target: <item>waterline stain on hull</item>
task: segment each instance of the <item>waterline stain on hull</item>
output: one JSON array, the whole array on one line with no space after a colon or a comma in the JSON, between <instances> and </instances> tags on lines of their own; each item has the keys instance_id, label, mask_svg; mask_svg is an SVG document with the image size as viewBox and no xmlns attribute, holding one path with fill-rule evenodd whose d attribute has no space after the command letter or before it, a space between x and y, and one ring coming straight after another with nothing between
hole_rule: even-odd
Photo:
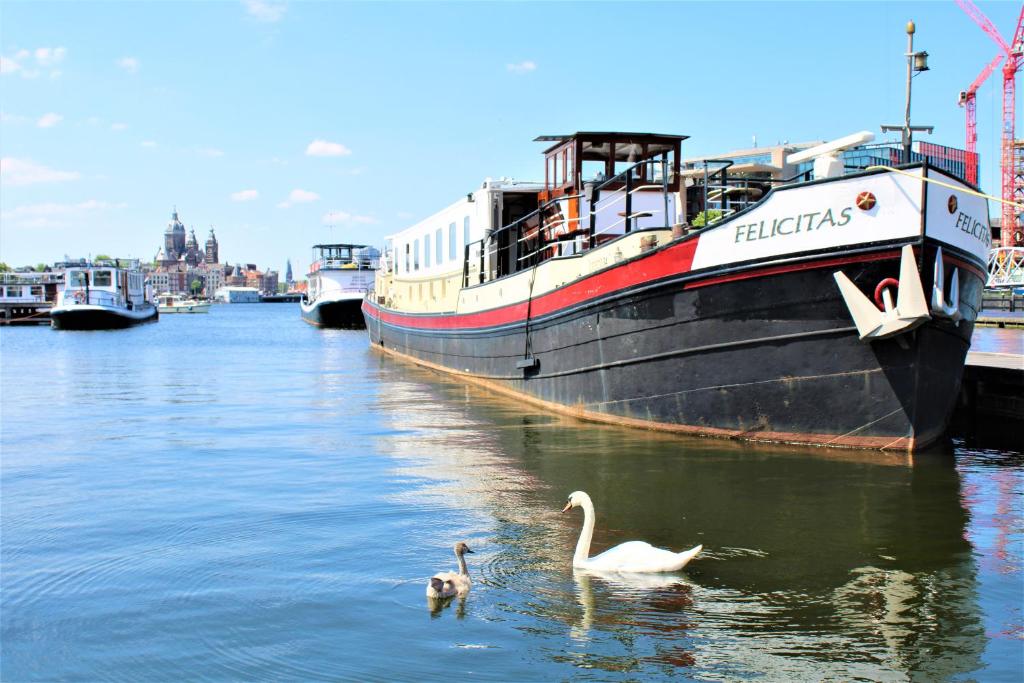
<instances>
[{"instance_id":1,"label":"waterline stain on hull","mask_svg":"<svg viewBox=\"0 0 1024 683\"><path fill-rule=\"evenodd\" d=\"M588 420L683 433L752 440L908 451L917 451L944 435L955 400L973 325L933 320L899 339L860 342L832 276L836 265L824 259L819 264L749 279L731 277L687 283L667 281L641 291L608 297L528 322L469 330L431 329L386 322L380 308L370 301L364 306L371 342L377 348L557 412ZM847 265L844 271L863 288L899 273L898 253L889 249ZM963 300L971 301L983 283L977 273L961 269ZM927 248L925 262L935 251Z\"/></svg>"}]
</instances>

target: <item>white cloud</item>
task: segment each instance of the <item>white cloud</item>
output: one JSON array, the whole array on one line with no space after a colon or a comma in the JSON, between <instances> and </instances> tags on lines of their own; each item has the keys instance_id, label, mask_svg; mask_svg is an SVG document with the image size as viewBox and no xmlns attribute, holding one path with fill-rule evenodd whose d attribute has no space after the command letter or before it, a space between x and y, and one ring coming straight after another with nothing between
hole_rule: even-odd
<instances>
[{"instance_id":1,"label":"white cloud","mask_svg":"<svg viewBox=\"0 0 1024 683\"><path fill-rule=\"evenodd\" d=\"M0 183L6 184L10 186L21 186L39 183L56 182L75 180L81 177L79 173L53 169L26 159L19 159L11 157L0 158Z\"/></svg>"},{"instance_id":2,"label":"white cloud","mask_svg":"<svg viewBox=\"0 0 1024 683\"><path fill-rule=\"evenodd\" d=\"M138 72L140 68L140 64L138 58L127 56L121 58L116 61L117 66L129 74L134 74Z\"/></svg>"},{"instance_id":3,"label":"white cloud","mask_svg":"<svg viewBox=\"0 0 1024 683\"><path fill-rule=\"evenodd\" d=\"M309 156L318 156L327 157L346 156L351 155L352 151L343 144L328 141L320 139L316 139L307 146L305 154Z\"/></svg>"},{"instance_id":4,"label":"white cloud","mask_svg":"<svg viewBox=\"0 0 1024 683\"><path fill-rule=\"evenodd\" d=\"M62 72L55 68L63 61L68 51L63 47L42 47L34 50L21 49L12 56L0 56L0 74L11 74L18 73L24 78L29 79L36 78L41 74L41 70L50 70L49 78L59 78Z\"/></svg>"},{"instance_id":5,"label":"white cloud","mask_svg":"<svg viewBox=\"0 0 1024 683\"><path fill-rule=\"evenodd\" d=\"M11 58L0 56L0 74L10 74L15 73L22 69L21 65L18 62Z\"/></svg>"},{"instance_id":6,"label":"white cloud","mask_svg":"<svg viewBox=\"0 0 1024 683\"><path fill-rule=\"evenodd\" d=\"M2 213L3 224L23 228L44 228L71 227L85 212L125 208L125 203L114 204L104 201L91 199L86 201L74 204L67 204L47 203L21 206Z\"/></svg>"},{"instance_id":7,"label":"white cloud","mask_svg":"<svg viewBox=\"0 0 1024 683\"><path fill-rule=\"evenodd\" d=\"M19 124L28 122L30 119L25 116L10 114L4 111L0 110L0 123Z\"/></svg>"},{"instance_id":8,"label":"white cloud","mask_svg":"<svg viewBox=\"0 0 1024 683\"><path fill-rule=\"evenodd\" d=\"M62 121L64 117L58 114L50 112L50 113L45 114L37 121L36 125L41 128L49 128L56 125Z\"/></svg>"},{"instance_id":9,"label":"white cloud","mask_svg":"<svg viewBox=\"0 0 1024 683\"><path fill-rule=\"evenodd\" d=\"M300 189L294 189L289 195L288 199L282 202L277 205L278 208L288 208L292 205L298 203L306 203L315 201L320 199L319 195L313 192Z\"/></svg>"},{"instance_id":10,"label":"white cloud","mask_svg":"<svg viewBox=\"0 0 1024 683\"><path fill-rule=\"evenodd\" d=\"M536 70L537 66L535 62L528 60L513 64L506 64L507 71L517 74L525 74Z\"/></svg>"},{"instance_id":11,"label":"white cloud","mask_svg":"<svg viewBox=\"0 0 1024 683\"><path fill-rule=\"evenodd\" d=\"M197 151L198 154L205 157L212 158L222 157L225 153L221 150L216 148L199 148Z\"/></svg>"},{"instance_id":12,"label":"white cloud","mask_svg":"<svg viewBox=\"0 0 1024 683\"><path fill-rule=\"evenodd\" d=\"M332 225L343 223L376 224L377 220L371 216L359 215L354 215L344 211L331 211L322 216L322 223L326 225Z\"/></svg>"},{"instance_id":13,"label":"white cloud","mask_svg":"<svg viewBox=\"0 0 1024 683\"><path fill-rule=\"evenodd\" d=\"M157 142L150 140L146 140L139 143L143 147L150 148L154 148L158 146Z\"/></svg>"},{"instance_id":14,"label":"white cloud","mask_svg":"<svg viewBox=\"0 0 1024 683\"><path fill-rule=\"evenodd\" d=\"M413 213L404 211L397 212L397 217L404 220L412 219L415 215Z\"/></svg>"},{"instance_id":15,"label":"white cloud","mask_svg":"<svg viewBox=\"0 0 1024 683\"><path fill-rule=\"evenodd\" d=\"M37 64L41 67L48 68L61 63L66 55L66 48L62 47L52 48L47 48L37 48L34 52Z\"/></svg>"},{"instance_id":16,"label":"white cloud","mask_svg":"<svg viewBox=\"0 0 1024 683\"><path fill-rule=\"evenodd\" d=\"M111 124L110 129L114 131L121 131L127 129L129 125L119 122Z\"/></svg>"},{"instance_id":17,"label":"white cloud","mask_svg":"<svg viewBox=\"0 0 1024 683\"><path fill-rule=\"evenodd\" d=\"M287 10L287 5L285 2L269 0L243 0L243 3L249 16L259 21L269 23L277 22L282 19Z\"/></svg>"},{"instance_id":18,"label":"white cloud","mask_svg":"<svg viewBox=\"0 0 1024 683\"><path fill-rule=\"evenodd\" d=\"M239 202L250 201L257 199L259 195L258 191L254 189L249 189L236 192L231 194L230 197L233 201Z\"/></svg>"}]
</instances>

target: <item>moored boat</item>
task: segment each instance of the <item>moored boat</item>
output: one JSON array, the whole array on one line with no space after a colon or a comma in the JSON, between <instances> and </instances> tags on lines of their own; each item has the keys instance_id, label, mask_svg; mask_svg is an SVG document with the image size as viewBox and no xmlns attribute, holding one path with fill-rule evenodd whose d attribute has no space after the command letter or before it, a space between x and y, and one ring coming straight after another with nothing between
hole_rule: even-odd
<instances>
[{"instance_id":1,"label":"moored boat","mask_svg":"<svg viewBox=\"0 0 1024 683\"><path fill-rule=\"evenodd\" d=\"M728 170L732 163L680 168L681 136L620 133L578 133L549 137L544 183L489 181L462 200L391 238L372 296L363 305L370 340L375 348L564 413L591 420L703 435L833 446L918 450L942 436L951 416L981 294L990 240L987 203L968 183L922 158L899 166L882 163L845 175L842 152L871 139L868 133L789 155L802 172L794 179Z\"/></svg>"},{"instance_id":2,"label":"moored boat","mask_svg":"<svg viewBox=\"0 0 1024 683\"><path fill-rule=\"evenodd\" d=\"M364 324L361 308L363 298L372 288L380 251L366 245L346 244L318 244L313 247L314 254L308 277L307 295L300 303L302 320L319 327L349 329L362 329Z\"/></svg>"},{"instance_id":3,"label":"moored boat","mask_svg":"<svg viewBox=\"0 0 1024 683\"><path fill-rule=\"evenodd\" d=\"M173 294L162 294L157 297L157 305L159 312L163 314L170 313L182 313L189 314L208 313L211 306L209 302L201 301L193 299L188 299L182 296Z\"/></svg>"},{"instance_id":4,"label":"moored boat","mask_svg":"<svg viewBox=\"0 0 1024 683\"><path fill-rule=\"evenodd\" d=\"M73 330L91 330L123 328L143 323L154 322L158 319L158 310L148 295L144 272L140 270L138 260L127 260L119 259L69 267L65 270L64 288L59 291L56 304L50 311L51 326L56 329Z\"/></svg>"}]
</instances>

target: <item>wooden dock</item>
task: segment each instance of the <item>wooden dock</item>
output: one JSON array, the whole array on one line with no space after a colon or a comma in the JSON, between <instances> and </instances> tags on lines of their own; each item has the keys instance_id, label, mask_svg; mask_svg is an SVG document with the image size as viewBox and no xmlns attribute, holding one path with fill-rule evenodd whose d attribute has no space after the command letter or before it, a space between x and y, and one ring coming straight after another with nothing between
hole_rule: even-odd
<instances>
[{"instance_id":1,"label":"wooden dock","mask_svg":"<svg viewBox=\"0 0 1024 683\"><path fill-rule=\"evenodd\" d=\"M956 436L962 436L983 447L1004 447L1019 451L1024 449L1024 371L1024 353L975 352L968 352L960 393L950 432Z\"/></svg>"}]
</instances>

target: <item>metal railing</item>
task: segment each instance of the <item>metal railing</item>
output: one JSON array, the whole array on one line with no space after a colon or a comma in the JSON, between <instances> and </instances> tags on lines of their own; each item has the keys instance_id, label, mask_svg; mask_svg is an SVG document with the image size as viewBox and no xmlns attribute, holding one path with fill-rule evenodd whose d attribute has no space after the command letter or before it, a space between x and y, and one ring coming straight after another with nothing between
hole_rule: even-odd
<instances>
[{"instance_id":1,"label":"metal railing","mask_svg":"<svg viewBox=\"0 0 1024 683\"><path fill-rule=\"evenodd\" d=\"M565 244L572 243L574 251L595 248L600 236L610 234L627 234L633 231L639 218L650 218L659 213L663 216L663 227L669 227L669 187L672 180L669 163L667 159L651 159L634 164L618 174L599 183L585 183L582 194L560 196L546 202L532 212L491 232L483 238L464 245L463 287L470 287L471 275L476 275L477 284L518 272L560 255ZM634 194L639 191L659 190L662 194L662 211L634 211ZM586 215L573 218L564 216L561 205L573 200L587 203ZM624 206L619 219L597 228L598 217L611 207ZM507 251L507 258L504 263L498 257L493 269L487 267L488 257L497 256ZM660 182L648 181L639 170L650 166L652 178L660 178ZM553 234L560 229L566 230L560 235Z\"/></svg>"},{"instance_id":2,"label":"metal railing","mask_svg":"<svg viewBox=\"0 0 1024 683\"><path fill-rule=\"evenodd\" d=\"M85 289L65 289L63 300L65 304L69 304L73 303L114 307L126 307L127 303L125 297L119 293L116 294L105 290Z\"/></svg>"}]
</instances>

